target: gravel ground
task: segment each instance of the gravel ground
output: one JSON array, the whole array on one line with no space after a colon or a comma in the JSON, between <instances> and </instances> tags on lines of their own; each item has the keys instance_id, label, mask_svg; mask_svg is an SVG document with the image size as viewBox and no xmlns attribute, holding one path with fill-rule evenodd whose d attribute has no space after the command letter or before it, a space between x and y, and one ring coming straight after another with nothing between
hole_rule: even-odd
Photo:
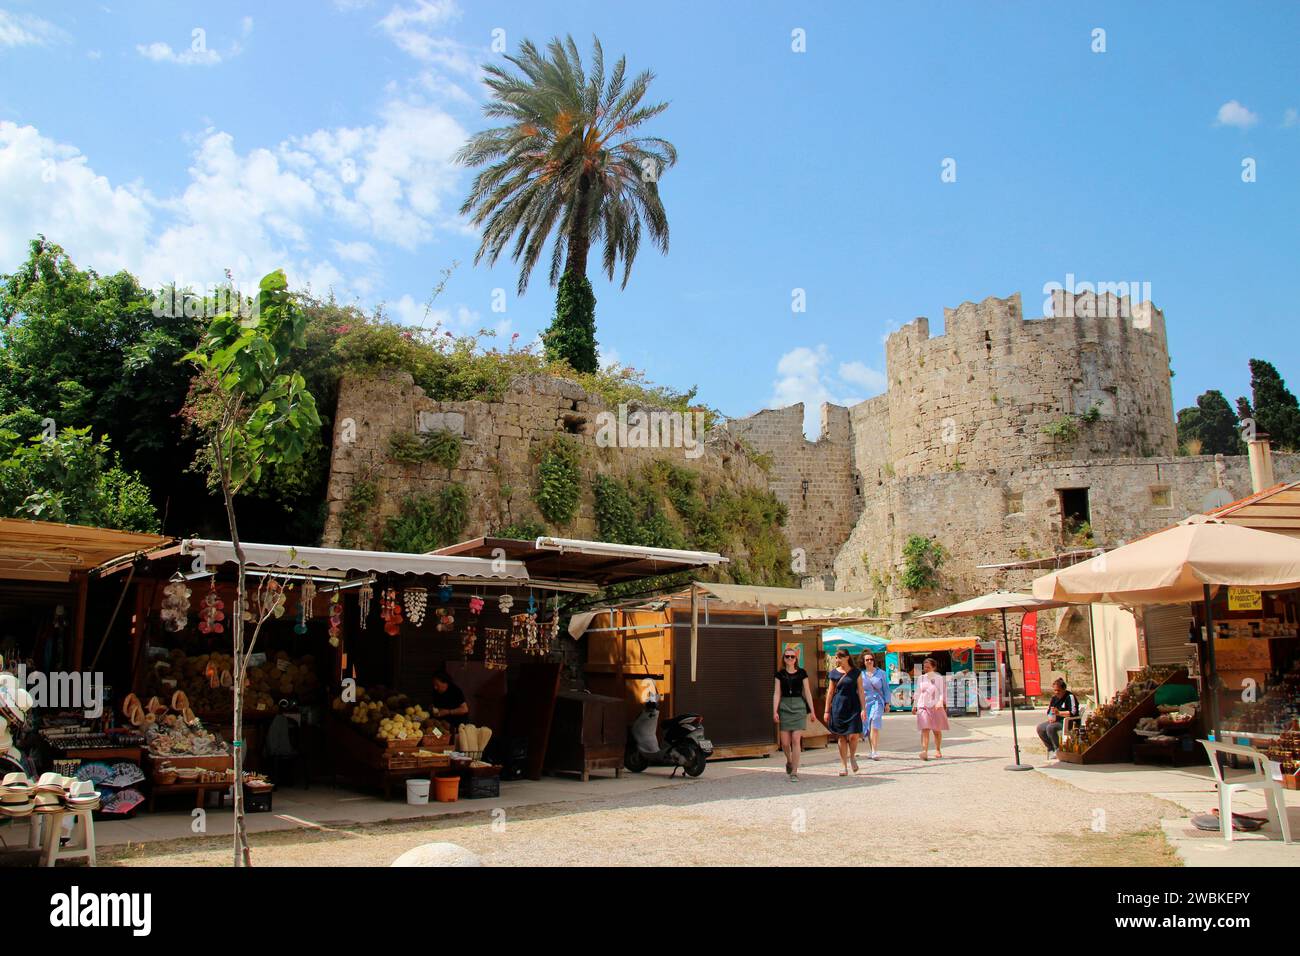
<instances>
[{"instance_id":1,"label":"gravel ground","mask_svg":"<svg viewBox=\"0 0 1300 956\"><path fill-rule=\"evenodd\" d=\"M1142 794L1090 794L1035 772L1005 772L1010 743L957 724L945 743L945 760L924 762L917 757L911 720L890 718L881 746L893 746L879 762L863 761L861 773L840 779L834 750L809 752L798 784L787 780L780 755L689 781L619 798L586 800L493 812L488 801L475 801L475 811L436 820L259 834L252 837L255 866L385 866L405 851L426 842L450 841L475 852L486 865L739 865L824 864L977 866L982 865L1177 865L1159 827L1160 818L1180 815L1172 805ZM207 838L104 849L100 865L228 866L229 840Z\"/></svg>"}]
</instances>

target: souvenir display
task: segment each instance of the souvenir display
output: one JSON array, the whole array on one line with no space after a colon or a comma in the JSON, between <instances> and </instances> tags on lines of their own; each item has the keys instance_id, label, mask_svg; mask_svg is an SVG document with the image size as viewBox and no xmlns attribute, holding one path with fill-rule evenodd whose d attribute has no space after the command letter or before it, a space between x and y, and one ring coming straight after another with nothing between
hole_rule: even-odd
<instances>
[{"instance_id":1,"label":"souvenir display","mask_svg":"<svg viewBox=\"0 0 1300 956\"><path fill-rule=\"evenodd\" d=\"M337 648L341 644L342 624L342 605L339 594L336 590L330 597L328 639L330 646Z\"/></svg>"},{"instance_id":2,"label":"souvenir display","mask_svg":"<svg viewBox=\"0 0 1300 956\"><path fill-rule=\"evenodd\" d=\"M469 623L463 626L461 633L461 639L463 655L468 659L473 654L477 640L477 624Z\"/></svg>"},{"instance_id":3,"label":"souvenir display","mask_svg":"<svg viewBox=\"0 0 1300 956\"><path fill-rule=\"evenodd\" d=\"M225 629L223 622L225 618L224 608L225 604L218 595L216 587L215 578L213 578L208 591L203 598L198 629L202 634L223 633Z\"/></svg>"},{"instance_id":4,"label":"souvenir display","mask_svg":"<svg viewBox=\"0 0 1300 956\"><path fill-rule=\"evenodd\" d=\"M480 596L472 596L469 600L469 612L473 615L480 615L484 607L484 599Z\"/></svg>"},{"instance_id":5,"label":"souvenir display","mask_svg":"<svg viewBox=\"0 0 1300 956\"><path fill-rule=\"evenodd\" d=\"M513 648L519 648L526 642L526 636L527 626L529 615L524 613L511 616L511 624L509 646Z\"/></svg>"},{"instance_id":6,"label":"souvenir display","mask_svg":"<svg viewBox=\"0 0 1300 956\"><path fill-rule=\"evenodd\" d=\"M498 603L499 610L503 614L508 614L513 606L514 600L512 596L508 593L503 593L500 597Z\"/></svg>"},{"instance_id":7,"label":"souvenir display","mask_svg":"<svg viewBox=\"0 0 1300 956\"><path fill-rule=\"evenodd\" d=\"M366 584L359 589L358 596L359 618L359 626L361 630L366 630L374 591L374 585Z\"/></svg>"},{"instance_id":8,"label":"souvenir display","mask_svg":"<svg viewBox=\"0 0 1300 956\"><path fill-rule=\"evenodd\" d=\"M223 717L231 713L233 705L233 656L221 652L190 657L179 650L173 650L167 660L155 662L144 683L145 693L162 694L171 680L188 698L189 706L200 714ZM280 699L300 700L318 693L320 688L314 655L292 658L282 651L268 657L263 663L249 666L245 709L249 715L274 711ZM128 695L128 702L135 696Z\"/></svg>"},{"instance_id":9,"label":"souvenir display","mask_svg":"<svg viewBox=\"0 0 1300 956\"><path fill-rule=\"evenodd\" d=\"M1225 731L1273 736L1281 733L1294 725L1300 718L1300 662L1296 662L1287 673L1271 673L1266 676L1262 687L1258 687L1255 700L1236 702L1222 723Z\"/></svg>"},{"instance_id":10,"label":"souvenir display","mask_svg":"<svg viewBox=\"0 0 1300 956\"><path fill-rule=\"evenodd\" d=\"M396 694L385 697L383 688L377 687L368 690L362 687L356 687L357 700L350 703L336 697L331 706L334 711L347 718L349 724L366 736L386 742L417 740L425 736L437 738L450 737L451 727L447 722L431 716L423 706L411 703L405 695Z\"/></svg>"},{"instance_id":11,"label":"souvenir display","mask_svg":"<svg viewBox=\"0 0 1300 956\"><path fill-rule=\"evenodd\" d=\"M484 628L484 664L487 669L496 670L502 670L506 668L507 644L509 633L505 628Z\"/></svg>"},{"instance_id":12,"label":"souvenir display","mask_svg":"<svg viewBox=\"0 0 1300 956\"><path fill-rule=\"evenodd\" d=\"M438 598L440 603L445 604L449 603L453 596L453 590L451 585L445 583L438 588Z\"/></svg>"},{"instance_id":13,"label":"souvenir display","mask_svg":"<svg viewBox=\"0 0 1300 956\"><path fill-rule=\"evenodd\" d=\"M164 588L164 598L160 614L164 627L170 632L179 632L187 626L190 606L191 591L182 575L177 571Z\"/></svg>"},{"instance_id":14,"label":"souvenir display","mask_svg":"<svg viewBox=\"0 0 1300 956\"><path fill-rule=\"evenodd\" d=\"M437 611L437 619L436 630L439 632L448 633L454 630L454 612L449 608L439 608Z\"/></svg>"},{"instance_id":15,"label":"souvenir display","mask_svg":"<svg viewBox=\"0 0 1300 956\"><path fill-rule=\"evenodd\" d=\"M399 602L396 589L392 588L386 588L381 601L381 618L385 624L385 632L391 636L396 636L399 632L403 618L401 606Z\"/></svg>"},{"instance_id":16,"label":"souvenir display","mask_svg":"<svg viewBox=\"0 0 1300 956\"><path fill-rule=\"evenodd\" d=\"M1165 665L1144 667L1127 686L1116 693L1109 702L1100 705L1089 713L1081 729L1061 738L1061 751L1068 753L1083 753L1141 703L1154 693L1157 686L1179 668Z\"/></svg>"},{"instance_id":17,"label":"souvenir display","mask_svg":"<svg viewBox=\"0 0 1300 956\"><path fill-rule=\"evenodd\" d=\"M407 587L403 593L403 602L405 607L407 619L416 627L421 626L425 617L428 597L427 590L422 587Z\"/></svg>"}]
</instances>

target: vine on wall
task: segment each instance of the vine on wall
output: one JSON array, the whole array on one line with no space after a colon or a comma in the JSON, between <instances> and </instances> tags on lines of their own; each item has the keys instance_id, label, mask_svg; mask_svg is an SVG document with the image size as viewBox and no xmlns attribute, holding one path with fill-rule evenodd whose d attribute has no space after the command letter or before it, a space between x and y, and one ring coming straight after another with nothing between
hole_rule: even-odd
<instances>
[{"instance_id":1,"label":"vine on wall","mask_svg":"<svg viewBox=\"0 0 1300 956\"><path fill-rule=\"evenodd\" d=\"M557 436L548 443L541 457L537 472L538 482L534 494L534 501L545 520L552 525L561 526L569 524L576 514L581 492L580 449L576 442L566 436Z\"/></svg>"}]
</instances>

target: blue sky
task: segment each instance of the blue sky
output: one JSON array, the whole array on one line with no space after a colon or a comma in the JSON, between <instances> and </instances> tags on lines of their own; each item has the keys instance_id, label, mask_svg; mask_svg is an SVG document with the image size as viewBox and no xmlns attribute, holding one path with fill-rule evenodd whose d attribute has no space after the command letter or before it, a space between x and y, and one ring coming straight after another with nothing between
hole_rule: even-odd
<instances>
[{"instance_id":1,"label":"blue sky","mask_svg":"<svg viewBox=\"0 0 1300 956\"><path fill-rule=\"evenodd\" d=\"M501 57L491 49L495 29L513 52L521 39L572 33L585 51L594 32L608 53L658 73L652 92L672 105L652 129L677 144L680 163L661 180L673 236L667 257L644 245L626 291L594 275L602 355L679 389L698 383L703 400L734 416L798 400L814 403L863 399L883 388L883 335L921 314L939 331L944 306L1021 291L1027 316L1039 316L1047 282L1145 281L1168 322L1176 408L1215 386L1234 399L1248 388L1247 358L1267 357L1299 388L1295 283L1300 215L1300 7L1289 4L783 3L387 0L298 3L41 3L0 0L0 272L15 266L35 231L63 244L83 267L130 269L147 281L212 282L229 266L242 282L283 264L293 280L419 322L440 270L460 259L435 316L460 332L488 326L530 342L549 320L554 295L539 272L523 298L516 298L514 265L472 266L477 239L456 213L471 176L450 161L467 132L483 127L478 65ZM507 290L505 314L491 310L495 288ZM807 311L792 312L792 289L805 290ZM956 182L941 181L943 160L956 160ZM804 30L806 51L792 51L793 30ZM1242 182L1245 161L1253 159L1255 182Z\"/></svg>"}]
</instances>

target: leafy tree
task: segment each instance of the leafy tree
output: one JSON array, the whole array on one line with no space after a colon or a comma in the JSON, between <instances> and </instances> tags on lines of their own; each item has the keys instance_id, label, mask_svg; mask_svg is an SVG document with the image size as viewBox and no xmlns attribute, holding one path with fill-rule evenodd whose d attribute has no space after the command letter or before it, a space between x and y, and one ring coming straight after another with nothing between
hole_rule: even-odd
<instances>
[{"instance_id":1,"label":"leafy tree","mask_svg":"<svg viewBox=\"0 0 1300 956\"><path fill-rule=\"evenodd\" d=\"M158 515L150 501L149 490L137 473L122 468L119 457L110 450L108 438L94 439L87 428L67 428L53 436L34 434L24 442L20 433L7 429L0 430L0 513L5 516L103 527L121 530L156 533L159 529Z\"/></svg>"},{"instance_id":2,"label":"leafy tree","mask_svg":"<svg viewBox=\"0 0 1300 956\"><path fill-rule=\"evenodd\" d=\"M512 259L520 264L518 291L522 294L547 242L552 240L548 281L555 286L563 276L572 277L568 296L580 300L567 304L557 299L554 354L567 356L566 345L572 333L563 322L581 322L589 252L593 241L603 242L602 266L611 281L621 260L625 288L640 244L643 223L653 244L666 253L670 230L658 188L659 176L676 162L676 149L665 139L635 135L635 130L667 109L667 102L642 105L654 74L647 70L628 80L623 56L607 77L602 47L594 37L589 73L572 38L556 38L542 51L525 39L518 55L506 57L514 71L496 64L484 65L490 96L484 114L506 124L474 134L457 155L459 163L481 168L460 211L483 231L475 262L485 259L491 266L510 244ZM586 348L574 352L585 363Z\"/></svg>"},{"instance_id":3,"label":"leafy tree","mask_svg":"<svg viewBox=\"0 0 1300 956\"><path fill-rule=\"evenodd\" d=\"M947 557L947 551L940 543L922 535L912 535L907 540L903 549L904 567L901 577L901 581L904 587L913 592L929 590L939 587L939 570Z\"/></svg>"},{"instance_id":4,"label":"leafy tree","mask_svg":"<svg viewBox=\"0 0 1300 956\"><path fill-rule=\"evenodd\" d=\"M576 276L566 273L561 279L557 293L556 312L550 327L543 337L546 358L551 361L565 361L577 372L596 373L599 367L595 334L595 298L589 280L584 276Z\"/></svg>"},{"instance_id":5,"label":"leafy tree","mask_svg":"<svg viewBox=\"0 0 1300 956\"><path fill-rule=\"evenodd\" d=\"M261 279L254 315L247 317L228 311L214 318L195 349L185 356L198 370L198 385L191 393L185 413L204 441L200 462L220 488L238 568L236 609L246 606L246 558L240 541L233 498L242 487L257 483L265 467L292 464L300 459L321 425L314 400L300 371L286 371L291 354L305 343L306 317L287 287L286 275L279 269ZM229 615L233 625L233 735L236 742L243 740L244 687L251 644L245 650L243 614L236 612ZM242 784L243 748L237 744L234 749L234 862L237 867L250 864Z\"/></svg>"},{"instance_id":6,"label":"leafy tree","mask_svg":"<svg viewBox=\"0 0 1300 956\"><path fill-rule=\"evenodd\" d=\"M126 469L141 473L160 507L170 503L168 526L191 532L201 521L202 510L187 503L203 500L201 486L183 471L194 450L183 441L177 415L184 403L191 375L180 359L197 342L201 324L183 307L186 300L156 299L127 272L106 276L78 268L61 247L39 235L30 245L28 258L12 273L0 277L0 414L23 414L27 409L38 418L51 417L61 428L89 426L92 434L109 436Z\"/></svg>"},{"instance_id":7,"label":"leafy tree","mask_svg":"<svg viewBox=\"0 0 1300 956\"><path fill-rule=\"evenodd\" d=\"M1177 414L1177 436L1180 447L1187 448L1189 442L1197 443L1201 454L1241 455L1246 452L1239 433L1239 422L1230 404L1219 390L1210 390L1197 397L1197 406L1181 409Z\"/></svg>"},{"instance_id":8,"label":"leafy tree","mask_svg":"<svg viewBox=\"0 0 1300 956\"><path fill-rule=\"evenodd\" d=\"M1238 398L1238 408L1242 419L1253 418L1258 432L1268 434L1273 446L1282 449L1300 449L1300 406L1295 395L1288 390L1283 379L1272 364L1263 360L1251 359L1249 363L1253 404L1244 397Z\"/></svg>"}]
</instances>

